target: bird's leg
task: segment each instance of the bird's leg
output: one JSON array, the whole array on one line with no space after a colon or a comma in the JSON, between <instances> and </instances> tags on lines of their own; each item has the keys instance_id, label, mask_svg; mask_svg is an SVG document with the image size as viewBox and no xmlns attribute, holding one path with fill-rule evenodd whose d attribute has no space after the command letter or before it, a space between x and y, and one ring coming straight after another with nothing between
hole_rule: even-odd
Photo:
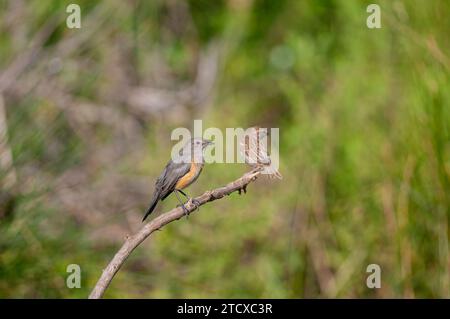
<instances>
[{"instance_id":1,"label":"bird's leg","mask_svg":"<svg viewBox=\"0 0 450 319\"><path fill-rule=\"evenodd\" d=\"M184 213L186 215L186 219L188 217L189 213L189 212L182 201L178 194L179 191L180 193L180 190L175 190L174 192L180 204L179 207L180 205L183 209Z\"/></svg>"},{"instance_id":2,"label":"bird's leg","mask_svg":"<svg viewBox=\"0 0 450 319\"><path fill-rule=\"evenodd\" d=\"M178 190L178 192L179 192L183 195L188 199L189 199L189 197L186 193L181 190Z\"/></svg>"},{"instance_id":3,"label":"bird's leg","mask_svg":"<svg viewBox=\"0 0 450 319\"><path fill-rule=\"evenodd\" d=\"M195 206L197 210L199 210L200 202L197 200L191 197L181 190L177 190L187 198L188 202L191 201L194 206Z\"/></svg>"}]
</instances>

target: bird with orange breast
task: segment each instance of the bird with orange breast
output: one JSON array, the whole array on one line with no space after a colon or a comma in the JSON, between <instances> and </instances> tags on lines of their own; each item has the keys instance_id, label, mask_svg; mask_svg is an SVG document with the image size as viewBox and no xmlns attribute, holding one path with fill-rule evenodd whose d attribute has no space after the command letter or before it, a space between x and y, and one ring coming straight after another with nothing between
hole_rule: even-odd
<instances>
[{"instance_id":1,"label":"bird with orange breast","mask_svg":"<svg viewBox=\"0 0 450 319\"><path fill-rule=\"evenodd\" d=\"M191 200L194 205L196 204L182 189L186 188L197 180L204 166L204 158L203 153L206 147L213 144L212 141L200 138L192 138L186 143L174 159L171 159L167 164L155 184L155 188L150 205L143 219L143 221L151 214L160 200L162 201L172 193L174 192L184 211L187 217L188 212L181 199L179 193L186 197L188 201Z\"/></svg>"}]
</instances>

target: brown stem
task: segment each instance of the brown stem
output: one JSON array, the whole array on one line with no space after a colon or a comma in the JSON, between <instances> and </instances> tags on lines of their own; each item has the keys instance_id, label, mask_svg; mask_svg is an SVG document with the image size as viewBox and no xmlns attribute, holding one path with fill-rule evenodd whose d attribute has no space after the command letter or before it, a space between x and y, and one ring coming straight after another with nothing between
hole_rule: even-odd
<instances>
[{"instance_id":1,"label":"brown stem","mask_svg":"<svg viewBox=\"0 0 450 319\"><path fill-rule=\"evenodd\" d=\"M150 234L168 224L183 217L185 213L181 207L177 207L165 213L150 221L146 224L135 234L126 238L125 242L104 270L96 285L90 294L89 299L97 299L101 298L115 275L133 250L141 244ZM189 213L194 212L197 207L231 194L231 193L245 189L248 184L256 179L260 173L260 169L255 169L223 187L208 191L193 200L197 201L195 206L190 200L185 206Z\"/></svg>"}]
</instances>

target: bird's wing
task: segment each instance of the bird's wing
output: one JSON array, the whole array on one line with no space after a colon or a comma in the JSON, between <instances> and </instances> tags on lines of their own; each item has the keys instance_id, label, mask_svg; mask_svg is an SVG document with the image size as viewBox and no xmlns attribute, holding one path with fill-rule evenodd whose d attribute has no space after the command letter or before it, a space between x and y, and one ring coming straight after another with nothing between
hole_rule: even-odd
<instances>
[{"instance_id":1,"label":"bird's wing","mask_svg":"<svg viewBox=\"0 0 450 319\"><path fill-rule=\"evenodd\" d=\"M189 172L191 165L188 163L175 163L170 160L157 180L155 184L155 189L153 195L152 200L146 213L143 219L143 222L149 214L151 214L160 199L163 200L173 191L178 180Z\"/></svg>"},{"instance_id":2,"label":"bird's wing","mask_svg":"<svg viewBox=\"0 0 450 319\"><path fill-rule=\"evenodd\" d=\"M174 163L173 161L169 161L160 177L158 179L156 183L156 187L160 190L160 197L163 201L175 188L175 186L179 179L185 175L190 171L191 165L190 163Z\"/></svg>"}]
</instances>

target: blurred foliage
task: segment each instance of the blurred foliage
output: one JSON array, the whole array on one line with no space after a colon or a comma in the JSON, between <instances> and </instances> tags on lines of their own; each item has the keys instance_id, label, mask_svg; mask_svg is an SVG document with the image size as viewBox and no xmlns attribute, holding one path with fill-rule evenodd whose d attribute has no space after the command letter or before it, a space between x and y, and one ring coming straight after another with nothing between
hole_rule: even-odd
<instances>
[{"instance_id":1,"label":"blurred foliage","mask_svg":"<svg viewBox=\"0 0 450 319\"><path fill-rule=\"evenodd\" d=\"M204 0L176 1L76 1L82 8L82 29L67 29L65 6L75 1L0 1L0 76L23 54L32 50L35 37L48 22L57 21L32 63L3 94L7 118L8 140L17 181L14 187L0 189L0 298L85 298L126 235L137 230L153 189L153 183L170 156L170 131L177 126L191 127L194 119L203 118L205 127L280 127L281 181L262 179L250 186L247 195L232 194L229 198L202 207L200 212L170 225L154 235L134 252L107 290L106 297L251 298L356 297L450 297L449 217L450 211L450 45L448 36L450 3L446 1L380 1L382 29L367 29L366 24L368 1L328 0L324 1ZM210 99L200 109L195 101L169 111L142 114L128 105L127 94L137 87L178 90L195 81L200 57L214 45L220 49L219 67ZM238 177L246 168L240 164L210 164L188 192L194 195ZM66 288L66 266L75 263L82 267L82 289ZM366 267L373 262L382 267L382 289L368 289ZM172 197L160 205L159 213L177 204Z\"/></svg>"}]
</instances>

